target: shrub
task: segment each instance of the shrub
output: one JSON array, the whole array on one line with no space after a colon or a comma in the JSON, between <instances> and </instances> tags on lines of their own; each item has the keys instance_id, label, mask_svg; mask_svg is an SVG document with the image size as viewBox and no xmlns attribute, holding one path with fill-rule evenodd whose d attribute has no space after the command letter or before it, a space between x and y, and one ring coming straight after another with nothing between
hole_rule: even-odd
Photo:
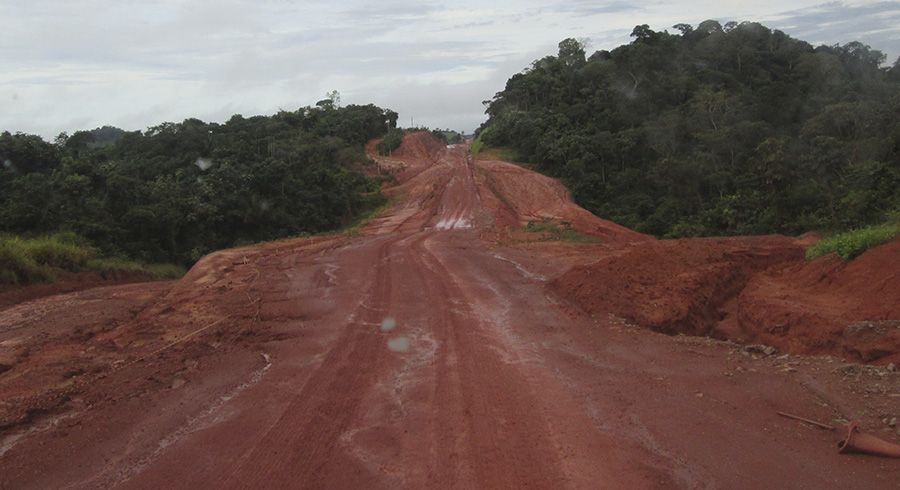
<instances>
[{"instance_id":1,"label":"shrub","mask_svg":"<svg viewBox=\"0 0 900 490\"><path fill-rule=\"evenodd\" d=\"M384 139L375 146L379 154L385 156L389 155L402 144L403 134L402 130L394 128L389 130L383 138Z\"/></svg>"},{"instance_id":2,"label":"shrub","mask_svg":"<svg viewBox=\"0 0 900 490\"><path fill-rule=\"evenodd\" d=\"M96 250L88 245L77 243L73 235L52 235L30 239L21 240L29 256L36 262L43 265L73 271L80 270L88 261L96 256Z\"/></svg>"},{"instance_id":3,"label":"shrub","mask_svg":"<svg viewBox=\"0 0 900 490\"><path fill-rule=\"evenodd\" d=\"M97 258L97 250L84 239L73 233L59 233L54 235L26 238L10 235L0 235L0 284L16 284L23 285L36 282L52 281L55 277L54 272L64 271L76 272L86 270L98 271L102 274L129 273L142 274L154 279L180 278L185 272L184 267L168 264L145 264L117 258Z\"/></svg>"},{"instance_id":4,"label":"shrub","mask_svg":"<svg viewBox=\"0 0 900 490\"><path fill-rule=\"evenodd\" d=\"M7 284L19 284L52 280L53 276L51 270L47 267L38 263L30 254L24 241L16 237L0 236L0 283Z\"/></svg>"},{"instance_id":5,"label":"shrub","mask_svg":"<svg viewBox=\"0 0 900 490\"><path fill-rule=\"evenodd\" d=\"M807 249L806 254L807 260L811 260L826 254L833 252L845 260L851 259L861 254L869 248L882 244L900 235L900 223L886 223L886 224L871 226L841 233L818 241Z\"/></svg>"}]
</instances>

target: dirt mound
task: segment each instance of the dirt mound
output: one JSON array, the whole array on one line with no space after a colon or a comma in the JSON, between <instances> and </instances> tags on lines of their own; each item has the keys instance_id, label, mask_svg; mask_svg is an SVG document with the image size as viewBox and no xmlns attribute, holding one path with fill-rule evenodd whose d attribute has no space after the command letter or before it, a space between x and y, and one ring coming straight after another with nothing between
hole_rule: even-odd
<instances>
[{"instance_id":1,"label":"dirt mound","mask_svg":"<svg viewBox=\"0 0 900 490\"><path fill-rule=\"evenodd\" d=\"M532 221L541 221L548 220L569 225L577 231L609 241L630 242L653 240L653 238L596 216L575 204L565 186L556 180L507 162L492 160L479 160L476 165L484 179L485 184L495 196L501 208L497 214L515 216L520 226Z\"/></svg>"},{"instance_id":2,"label":"dirt mound","mask_svg":"<svg viewBox=\"0 0 900 490\"><path fill-rule=\"evenodd\" d=\"M737 302L738 325L747 338L793 352L810 354L831 353L866 362L900 362L900 270L896 266L900 253L900 239L874 248L849 262L844 262L832 255L809 262L801 262L789 268L760 275L750 281Z\"/></svg>"},{"instance_id":3,"label":"dirt mound","mask_svg":"<svg viewBox=\"0 0 900 490\"><path fill-rule=\"evenodd\" d=\"M440 153L446 146L444 142L440 140L428 131L421 131L404 134L402 145L394 151L391 156L398 159L412 161L435 161Z\"/></svg>"},{"instance_id":4,"label":"dirt mound","mask_svg":"<svg viewBox=\"0 0 900 490\"><path fill-rule=\"evenodd\" d=\"M417 175L437 162L441 153L446 147L445 143L427 131L418 131L404 134L402 144L388 156L382 156L377 153L376 146L380 139L370 141L366 146L366 153L377 162L380 170L388 171L401 183L405 182Z\"/></svg>"},{"instance_id":5,"label":"dirt mound","mask_svg":"<svg viewBox=\"0 0 900 490\"><path fill-rule=\"evenodd\" d=\"M642 242L613 253L592 264L575 267L552 282L551 287L592 314L613 314L661 332L708 335L724 314L720 309L731 299L738 295L754 273L801 258L804 250L790 238L778 236L696 239Z\"/></svg>"}]
</instances>

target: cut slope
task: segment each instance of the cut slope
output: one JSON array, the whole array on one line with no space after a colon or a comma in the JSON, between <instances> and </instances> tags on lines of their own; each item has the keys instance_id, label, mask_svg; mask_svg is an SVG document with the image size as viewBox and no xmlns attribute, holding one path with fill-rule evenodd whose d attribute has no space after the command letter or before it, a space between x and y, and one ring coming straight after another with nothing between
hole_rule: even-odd
<instances>
[{"instance_id":1,"label":"cut slope","mask_svg":"<svg viewBox=\"0 0 900 490\"><path fill-rule=\"evenodd\" d=\"M569 297L589 313L596 314L611 313L661 332L707 335L721 318L720 307L740 292L752 274L786 262L800 260L804 250L790 238L777 236L735 238L652 241L636 244L607 256L594 263L575 267L551 283L551 287L564 296Z\"/></svg>"},{"instance_id":2,"label":"cut slope","mask_svg":"<svg viewBox=\"0 0 900 490\"><path fill-rule=\"evenodd\" d=\"M367 153L378 162L380 168L393 174L399 183L405 182L417 175L425 169L437 162L439 155L447 147L444 143L428 131L405 132L401 145L388 156L377 155L376 147L378 139L370 141L366 146Z\"/></svg>"},{"instance_id":3,"label":"cut slope","mask_svg":"<svg viewBox=\"0 0 900 490\"><path fill-rule=\"evenodd\" d=\"M900 240L895 240L868 251L850 262L843 262L832 254L809 262L801 262L789 268L760 275L751 280L738 299L738 325L748 338L794 352L810 354L833 353L861 361L900 362Z\"/></svg>"},{"instance_id":4,"label":"cut slope","mask_svg":"<svg viewBox=\"0 0 900 490\"><path fill-rule=\"evenodd\" d=\"M565 186L556 180L513 164L495 160L478 160L477 165L485 177L485 184L499 200L501 208L500 213L512 213L522 226L530 221L550 220L567 223L580 232L606 240L621 242L634 242L652 240L653 238L596 216L575 204Z\"/></svg>"}]
</instances>

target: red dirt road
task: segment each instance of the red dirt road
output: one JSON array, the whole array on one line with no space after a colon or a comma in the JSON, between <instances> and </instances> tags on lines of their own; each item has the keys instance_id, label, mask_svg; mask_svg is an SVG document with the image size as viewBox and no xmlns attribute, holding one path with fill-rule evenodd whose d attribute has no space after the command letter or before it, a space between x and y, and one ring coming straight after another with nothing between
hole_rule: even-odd
<instances>
[{"instance_id":1,"label":"red dirt road","mask_svg":"<svg viewBox=\"0 0 900 490\"><path fill-rule=\"evenodd\" d=\"M881 419L900 414L900 375L879 367L853 365L828 357L764 356L735 344L694 337L673 337L638 328L612 315L593 316L550 284L568 270L620 254L652 239L600 219L575 206L557 182L502 162L470 162L465 147L454 146L438 151L423 149L404 164L390 210L355 234L290 240L218 252L205 258L180 282L102 288L36 300L0 312L0 488L25 488L898 488L900 461L837 454L832 434L775 416L778 409L830 422L843 417L861 418L863 428L894 442L898 436ZM518 240L502 227L537 219L568 221L580 232L603 239L599 244Z\"/></svg>"}]
</instances>

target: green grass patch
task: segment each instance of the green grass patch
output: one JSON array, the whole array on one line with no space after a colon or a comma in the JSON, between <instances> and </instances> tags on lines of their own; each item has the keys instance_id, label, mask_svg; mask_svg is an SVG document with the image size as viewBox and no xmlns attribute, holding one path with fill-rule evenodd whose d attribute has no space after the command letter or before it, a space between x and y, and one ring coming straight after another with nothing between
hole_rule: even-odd
<instances>
[{"instance_id":1,"label":"green grass patch","mask_svg":"<svg viewBox=\"0 0 900 490\"><path fill-rule=\"evenodd\" d=\"M470 146L470 151L474 158L476 156L483 160L499 160L509 162L518 162L520 159L517 152L513 149L508 147L491 147L484 145L481 141L477 140Z\"/></svg>"},{"instance_id":2,"label":"green grass patch","mask_svg":"<svg viewBox=\"0 0 900 490\"><path fill-rule=\"evenodd\" d=\"M12 235L0 235L0 284L23 285L40 282L52 282L60 272L96 271L104 274L113 273L138 273L154 279L178 278L184 274L184 268L169 264L144 264L123 259L99 257L99 252L84 239L72 233L57 233L57 234L28 238Z\"/></svg>"},{"instance_id":3,"label":"green grass patch","mask_svg":"<svg viewBox=\"0 0 900 490\"><path fill-rule=\"evenodd\" d=\"M50 268L39 263L31 256L24 241L17 237L0 237L0 284L20 284L53 280L53 274Z\"/></svg>"},{"instance_id":4,"label":"green grass patch","mask_svg":"<svg viewBox=\"0 0 900 490\"><path fill-rule=\"evenodd\" d=\"M477 137L472 143L469 148L470 152L473 157L477 156L484 148L484 144L481 137Z\"/></svg>"},{"instance_id":5,"label":"green grass patch","mask_svg":"<svg viewBox=\"0 0 900 490\"><path fill-rule=\"evenodd\" d=\"M885 243L900 235L900 223L886 223L881 225L876 225L840 233L818 241L807 249L806 254L807 261L830 253L834 253L845 260L849 260L861 254L869 248Z\"/></svg>"},{"instance_id":6,"label":"green grass patch","mask_svg":"<svg viewBox=\"0 0 900 490\"><path fill-rule=\"evenodd\" d=\"M385 199L385 201L380 205L363 214L352 223L344 228L342 232L349 236L357 236L361 228L388 209L392 203L390 200Z\"/></svg>"},{"instance_id":7,"label":"green grass patch","mask_svg":"<svg viewBox=\"0 0 900 490\"><path fill-rule=\"evenodd\" d=\"M528 221L523 230L527 232L542 233L541 241L561 241L577 243L598 243L602 240L596 237L583 234L572 228L571 223L565 222L558 223L549 219L544 219L540 221Z\"/></svg>"},{"instance_id":8,"label":"green grass patch","mask_svg":"<svg viewBox=\"0 0 900 490\"><path fill-rule=\"evenodd\" d=\"M186 273L186 269L181 266L173 264L147 264L120 258L100 258L89 261L86 265L86 270L98 272L105 276L109 275L124 274L138 274L147 276L153 279L176 279L181 277Z\"/></svg>"},{"instance_id":9,"label":"green grass patch","mask_svg":"<svg viewBox=\"0 0 900 490\"><path fill-rule=\"evenodd\" d=\"M98 251L75 235L66 233L28 238L11 235L0 235L0 283L9 284L23 284L52 281L55 277L58 270L79 270L97 255Z\"/></svg>"}]
</instances>

